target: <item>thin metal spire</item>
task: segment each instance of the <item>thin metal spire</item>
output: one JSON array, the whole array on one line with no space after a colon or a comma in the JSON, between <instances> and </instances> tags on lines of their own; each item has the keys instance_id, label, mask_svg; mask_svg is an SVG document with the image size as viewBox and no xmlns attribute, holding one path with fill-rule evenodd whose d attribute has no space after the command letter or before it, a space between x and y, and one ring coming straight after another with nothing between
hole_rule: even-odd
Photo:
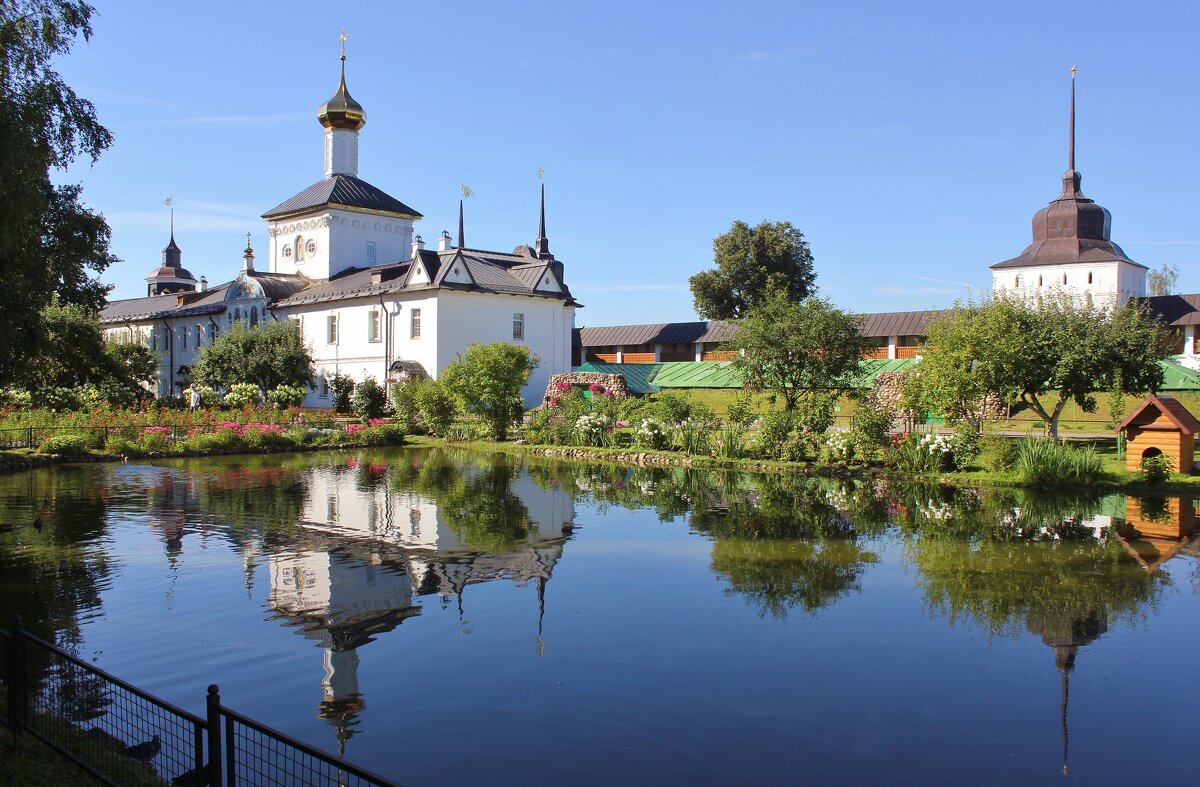
<instances>
[{"instance_id":1,"label":"thin metal spire","mask_svg":"<svg viewBox=\"0 0 1200 787\"><path fill-rule=\"evenodd\" d=\"M1070 119L1069 144L1069 171L1075 171L1075 80L1077 68L1073 65L1070 70L1071 72L1071 96Z\"/></svg>"},{"instance_id":2,"label":"thin metal spire","mask_svg":"<svg viewBox=\"0 0 1200 787\"><path fill-rule=\"evenodd\" d=\"M538 236L535 245L535 251L539 257L545 258L550 257L549 242L546 236L545 221L545 191L544 182L541 185L541 192Z\"/></svg>"},{"instance_id":3,"label":"thin metal spire","mask_svg":"<svg viewBox=\"0 0 1200 787\"><path fill-rule=\"evenodd\" d=\"M462 199L460 199L460 204L458 228L458 240L457 247L461 249L465 247L464 214L464 204Z\"/></svg>"}]
</instances>

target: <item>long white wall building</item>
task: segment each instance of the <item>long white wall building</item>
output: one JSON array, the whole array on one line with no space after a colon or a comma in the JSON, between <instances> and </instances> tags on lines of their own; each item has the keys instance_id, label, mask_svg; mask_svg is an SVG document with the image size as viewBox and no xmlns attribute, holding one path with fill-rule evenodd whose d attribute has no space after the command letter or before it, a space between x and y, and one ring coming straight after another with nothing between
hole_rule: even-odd
<instances>
[{"instance_id":1,"label":"long white wall building","mask_svg":"<svg viewBox=\"0 0 1200 787\"><path fill-rule=\"evenodd\" d=\"M188 384L198 350L238 320L254 326L264 320L293 320L316 360L316 373L306 407L329 407L332 402L329 381L340 373L360 381L370 376L380 381L413 374L434 378L472 343L508 342L528 347L540 361L523 392L526 406L539 404L550 375L570 371L572 331L578 306L564 280L564 266L550 251L545 229L545 195L542 189L538 236L533 246L519 245L511 253L473 249L465 245L461 207L458 240L443 231L436 248L428 249L413 227L422 214L358 177L359 134L367 119L364 109L347 92L343 54L341 80L334 96L318 108L317 117L325 132L324 177L263 214L271 240L264 265L247 244L239 278L211 288L182 266L182 253L172 234L160 267L150 273L146 297L110 302L100 314L107 338L140 341L160 354L155 393L160 396L179 394Z\"/></svg>"}]
</instances>

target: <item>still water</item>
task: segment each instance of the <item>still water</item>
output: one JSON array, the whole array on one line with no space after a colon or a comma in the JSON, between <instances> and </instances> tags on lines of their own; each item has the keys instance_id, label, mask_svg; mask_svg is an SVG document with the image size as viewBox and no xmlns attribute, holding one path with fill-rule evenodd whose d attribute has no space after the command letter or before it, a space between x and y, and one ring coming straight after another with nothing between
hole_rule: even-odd
<instances>
[{"instance_id":1,"label":"still water","mask_svg":"<svg viewBox=\"0 0 1200 787\"><path fill-rule=\"evenodd\" d=\"M56 468L0 479L0 522L18 526L0 537L0 616L23 615L29 628L137 685L199 713L207 683L220 683L225 705L408 784L520 783L1058 783L1198 783L1200 760L1193 747L1198 691L1193 669L1200 644L1200 570L1192 499L1083 499L821 479L558 463L493 454L397 448L347 455L321 454Z\"/></svg>"}]
</instances>

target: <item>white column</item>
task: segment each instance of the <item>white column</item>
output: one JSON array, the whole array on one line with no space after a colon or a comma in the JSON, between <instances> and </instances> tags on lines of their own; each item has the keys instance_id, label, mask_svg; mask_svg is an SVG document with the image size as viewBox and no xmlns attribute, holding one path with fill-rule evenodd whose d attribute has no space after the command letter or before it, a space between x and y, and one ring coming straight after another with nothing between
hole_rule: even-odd
<instances>
[{"instance_id":1,"label":"white column","mask_svg":"<svg viewBox=\"0 0 1200 787\"><path fill-rule=\"evenodd\" d=\"M1196 329L1196 325L1188 325L1184 327L1184 340L1183 353L1190 355L1196 353L1195 339Z\"/></svg>"},{"instance_id":2,"label":"white column","mask_svg":"<svg viewBox=\"0 0 1200 787\"><path fill-rule=\"evenodd\" d=\"M888 336L888 346L887 359L896 359L897 355L898 336Z\"/></svg>"},{"instance_id":3,"label":"white column","mask_svg":"<svg viewBox=\"0 0 1200 787\"><path fill-rule=\"evenodd\" d=\"M661 344L654 344L654 358L655 362L661 362Z\"/></svg>"},{"instance_id":4,"label":"white column","mask_svg":"<svg viewBox=\"0 0 1200 787\"><path fill-rule=\"evenodd\" d=\"M325 174L327 178L337 174L357 176L358 172L358 132L350 129L330 128L325 131Z\"/></svg>"},{"instance_id":5,"label":"white column","mask_svg":"<svg viewBox=\"0 0 1200 787\"><path fill-rule=\"evenodd\" d=\"M618 346L616 350L616 363L620 364L624 362L623 355L624 357L624 350L623 346Z\"/></svg>"},{"instance_id":6,"label":"white column","mask_svg":"<svg viewBox=\"0 0 1200 787\"><path fill-rule=\"evenodd\" d=\"M700 342L696 342L694 346L694 360L698 362L703 360L703 344Z\"/></svg>"}]
</instances>

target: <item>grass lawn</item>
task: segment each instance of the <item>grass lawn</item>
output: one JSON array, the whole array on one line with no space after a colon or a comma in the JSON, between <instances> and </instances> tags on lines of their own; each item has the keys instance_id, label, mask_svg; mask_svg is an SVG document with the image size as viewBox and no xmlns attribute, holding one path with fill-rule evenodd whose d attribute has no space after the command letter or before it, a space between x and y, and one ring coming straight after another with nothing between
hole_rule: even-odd
<instances>
[{"instance_id":1,"label":"grass lawn","mask_svg":"<svg viewBox=\"0 0 1200 787\"><path fill-rule=\"evenodd\" d=\"M20 785L30 787L58 787L62 785L89 785L101 784L47 746L28 734L17 736L5 729L0 729L0 762L4 763L0 771L0 785Z\"/></svg>"}]
</instances>

